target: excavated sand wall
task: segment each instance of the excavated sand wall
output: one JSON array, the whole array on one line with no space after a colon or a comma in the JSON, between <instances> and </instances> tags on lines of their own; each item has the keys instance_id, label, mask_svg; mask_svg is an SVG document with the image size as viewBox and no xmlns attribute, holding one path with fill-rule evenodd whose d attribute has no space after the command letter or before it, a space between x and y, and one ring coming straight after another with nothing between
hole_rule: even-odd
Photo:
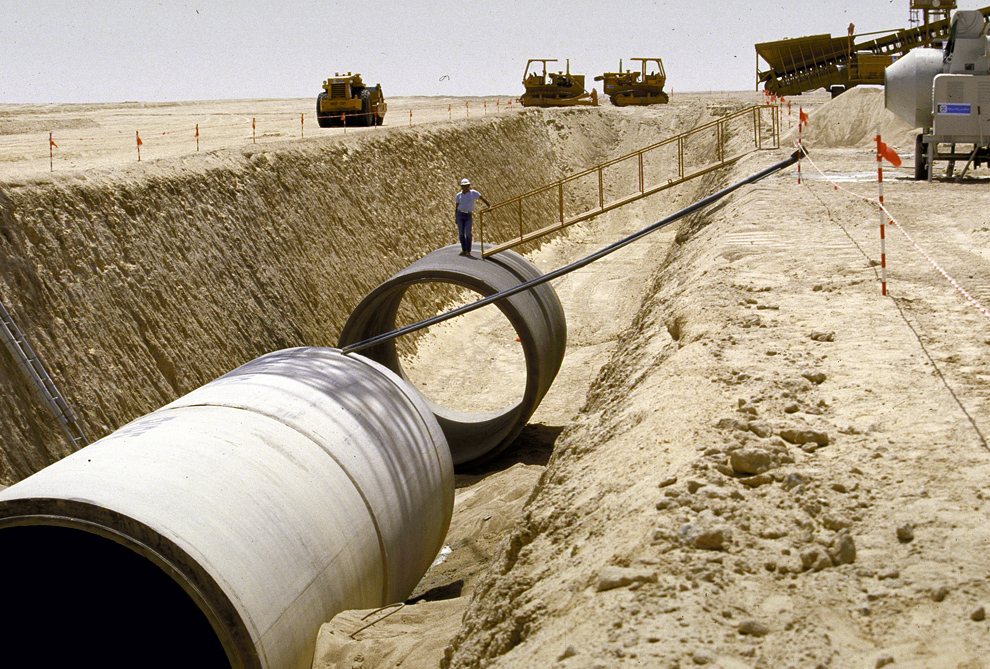
<instances>
[{"instance_id":1,"label":"excavated sand wall","mask_svg":"<svg viewBox=\"0 0 990 669\"><path fill-rule=\"evenodd\" d=\"M457 181L466 174L493 203L552 181L572 168L554 152L547 112L531 112L458 124L367 132L337 139L317 139L194 155L119 168L62 174L31 181L0 183L0 297L79 416L91 440L101 436L257 356L273 350L300 345L334 346L341 327L354 305L377 284L422 255L456 241L451 209ZM0 482L13 483L68 453L67 443L48 412L38 405L5 348L0 356ZM581 123L604 123L598 112L587 110ZM410 310L426 316L437 304L412 305Z\"/></svg>"}]
</instances>

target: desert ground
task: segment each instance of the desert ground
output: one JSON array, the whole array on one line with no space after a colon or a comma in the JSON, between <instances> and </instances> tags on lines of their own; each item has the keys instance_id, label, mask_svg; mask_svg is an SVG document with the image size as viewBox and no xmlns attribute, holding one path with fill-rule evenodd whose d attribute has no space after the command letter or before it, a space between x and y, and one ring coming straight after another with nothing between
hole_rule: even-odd
<instances>
[{"instance_id":1,"label":"desert ground","mask_svg":"<svg viewBox=\"0 0 990 669\"><path fill-rule=\"evenodd\" d=\"M492 462L458 471L454 514L443 551L405 606L365 629L368 611L344 611L321 628L312 667L727 667L936 667L973 669L990 666L988 499L984 483L990 476L990 173L985 166L956 181L937 172L932 183L913 181L913 132L884 111L881 90L855 89L833 100L823 94L800 95L782 110L780 150L752 152L730 167L577 225L526 252L544 272L574 261L790 154L797 139L797 108L810 113L800 138L811 160L772 176L554 283L568 320L567 354L553 386L517 442ZM681 95L658 107L499 111L497 116L450 118L448 99L390 99L390 112L413 109L414 125L396 113L381 127L315 139L298 125L308 100L74 107L0 106L0 203L26 201L72 180L113 183L120 173L137 174L133 126L140 122L168 140L212 115L237 114L240 124L214 156L277 141L276 151L358 151L382 135L419 145L397 169L459 173L465 168L421 146L468 127L464 142L518 114L534 119L561 174L572 173L764 99L755 93ZM512 401L520 363L499 311L485 309L431 328L403 361L408 377L440 404ZM85 339L55 345L59 314L7 269L0 278L0 295L77 401L116 392L117 373L96 373L107 361L147 355L138 341ZM188 358L166 385L151 372L128 374L142 401L107 400L104 416L82 412L93 433L104 433L215 373ZM56 431L30 430L45 413L5 409L4 481L12 484L41 460L21 453L35 448L53 459L65 450ZM905 162L884 167L884 202L897 223L886 224L886 295L881 294L881 256L874 137L878 129ZM189 138L156 146L150 129L141 155L153 175L201 168L189 158ZM288 345L333 345L335 331L314 342L300 329L255 335L240 357ZM346 304L402 266L403 257L385 255L366 280L348 288ZM243 124L262 112L287 119L273 137L252 137ZM12 407L21 391L4 351L0 379ZM447 242L454 242L449 220L412 200ZM496 175L506 152L490 151L474 163L482 175ZM512 190L492 177L473 181L491 200ZM52 127L66 133L57 150L53 173L46 144ZM92 367L70 362L66 347L89 349ZM51 264L49 273L70 287L72 269ZM10 259L20 247L15 234L1 250ZM42 268L49 262L40 252L22 260ZM445 204L453 187L425 198ZM167 355L170 338L156 340Z\"/></svg>"}]
</instances>

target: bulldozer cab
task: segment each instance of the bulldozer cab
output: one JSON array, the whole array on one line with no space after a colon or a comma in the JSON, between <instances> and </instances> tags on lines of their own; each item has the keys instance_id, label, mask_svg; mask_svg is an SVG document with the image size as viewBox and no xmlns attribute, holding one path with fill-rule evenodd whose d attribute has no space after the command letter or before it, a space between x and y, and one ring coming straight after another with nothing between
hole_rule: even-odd
<instances>
[{"instance_id":1,"label":"bulldozer cab","mask_svg":"<svg viewBox=\"0 0 990 669\"><path fill-rule=\"evenodd\" d=\"M666 78L662 62L659 58L632 58L631 60L641 62L641 72L635 74L636 78L641 74L643 83L663 87ZM650 71L650 63L655 63L656 67L655 71Z\"/></svg>"},{"instance_id":2,"label":"bulldozer cab","mask_svg":"<svg viewBox=\"0 0 990 669\"><path fill-rule=\"evenodd\" d=\"M528 88L546 85L547 77L547 63L552 62L557 62L557 59L529 59L526 64L526 68L524 72L523 83L524 87ZM542 63L542 73L539 73L538 68L531 75L529 71L530 67L533 63Z\"/></svg>"}]
</instances>

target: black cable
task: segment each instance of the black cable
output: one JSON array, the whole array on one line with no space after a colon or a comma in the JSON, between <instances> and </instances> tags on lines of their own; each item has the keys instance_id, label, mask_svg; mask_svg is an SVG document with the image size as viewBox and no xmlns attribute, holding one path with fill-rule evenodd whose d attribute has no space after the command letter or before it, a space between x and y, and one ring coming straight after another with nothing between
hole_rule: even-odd
<instances>
[{"instance_id":1,"label":"black cable","mask_svg":"<svg viewBox=\"0 0 990 669\"><path fill-rule=\"evenodd\" d=\"M807 150L802 148L794 152L788 158L700 200L679 211L592 254L570 264L509 289L496 293L472 303L416 323L346 346L341 349L344 354L361 350L402 336L483 307L564 275L581 268L647 235L710 205L741 187L758 181L796 163L803 151L807 155Z\"/></svg>"}]
</instances>

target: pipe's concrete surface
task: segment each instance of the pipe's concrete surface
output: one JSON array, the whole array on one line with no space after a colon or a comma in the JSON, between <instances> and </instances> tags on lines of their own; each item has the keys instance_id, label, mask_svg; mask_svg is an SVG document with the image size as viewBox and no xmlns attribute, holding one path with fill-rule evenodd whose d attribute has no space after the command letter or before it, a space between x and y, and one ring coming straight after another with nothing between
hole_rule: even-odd
<instances>
[{"instance_id":1,"label":"pipe's concrete surface","mask_svg":"<svg viewBox=\"0 0 990 669\"><path fill-rule=\"evenodd\" d=\"M526 384L520 403L493 412L478 414L461 412L429 402L445 434L455 465L484 460L494 456L511 443L523 428L549 389L562 363L566 342L566 325L563 309L557 295L548 282L496 302L518 335L524 352L526 364ZM444 247L416 261L377 287L352 312L341 333L338 344L341 348L394 330L397 312L407 288L418 283L446 283L460 285L486 297L543 275L536 267L522 256L512 251L504 251L481 261L480 246L475 244L475 258L459 256L459 245ZM393 339L364 349L362 353L405 378Z\"/></svg>"},{"instance_id":2,"label":"pipe's concrete surface","mask_svg":"<svg viewBox=\"0 0 990 669\"><path fill-rule=\"evenodd\" d=\"M149 645L137 657L119 658L122 666L147 666L145 659L165 652L161 665L310 668L318 627L342 609L375 607L407 598L442 547L453 509L453 466L442 431L419 393L395 374L363 357L320 347L279 351L252 361L0 492L0 569L8 581L1 606L20 621L4 627L4 655L10 658L22 645L47 657L60 636L82 627L68 653L74 664L91 650L100 666L112 666L115 649L127 648L127 634Z\"/></svg>"}]
</instances>

